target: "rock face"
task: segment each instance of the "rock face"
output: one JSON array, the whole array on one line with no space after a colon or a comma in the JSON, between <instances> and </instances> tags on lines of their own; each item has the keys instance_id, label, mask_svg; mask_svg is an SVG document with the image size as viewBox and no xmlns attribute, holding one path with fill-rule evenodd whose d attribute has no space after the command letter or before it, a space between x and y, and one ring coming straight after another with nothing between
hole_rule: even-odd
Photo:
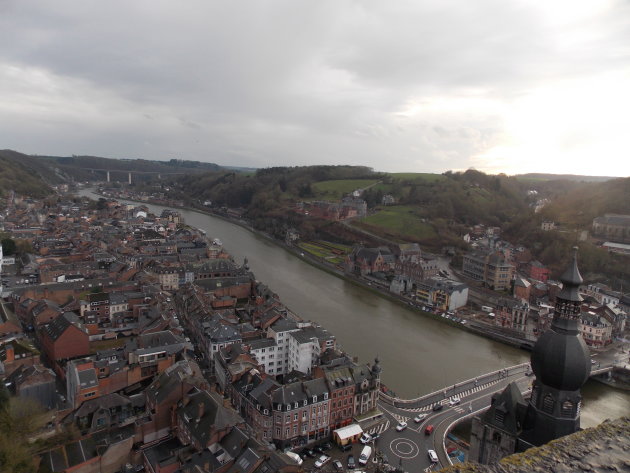
<instances>
[{"instance_id":1,"label":"rock face","mask_svg":"<svg viewBox=\"0 0 630 473\"><path fill-rule=\"evenodd\" d=\"M630 472L630 417L625 417L612 421L606 421L596 427L587 429L553 441L540 447L532 448L522 453L509 456L502 459L499 463L491 465L483 465L472 463L466 463L444 468L439 472L450 473L561 473L587 472L591 473Z\"/></svg>"}]
</instances>

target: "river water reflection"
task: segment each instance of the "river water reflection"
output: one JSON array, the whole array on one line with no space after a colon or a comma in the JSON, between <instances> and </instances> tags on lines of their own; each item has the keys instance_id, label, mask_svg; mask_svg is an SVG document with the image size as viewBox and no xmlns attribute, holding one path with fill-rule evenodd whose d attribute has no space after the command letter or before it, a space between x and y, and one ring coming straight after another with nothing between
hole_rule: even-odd
<instances>
[{"instance_id":1,"label":"river water reflection","mask_svg":"<svg viewBox=\"0 0 630 473\"><path fill-rule=\"evenodd\" d=\"M251 269L257 278L272 289L290 309L305 319L316 321L336 335L340 347L363 362L372 362L375 356L379 357L383 368L382 379L390 388L405 397L427 393L490 371L528 361L529 353L472 334L445 324L378 296L373 293L314 267L265 238L224 220L194 211L179 210L189 225L205 230L209 238L219 238L228 252L240 263L247 257ZM598 385L594 388L585 389L583 425L593 425L607 417L618 417L630 412L630 395ZM159 214L164 207L148 205L152 212ZM98 198L89 191L82 191L81 195ZM596 400L599 407L589 405Z\"/></svg>"}]
</instances>

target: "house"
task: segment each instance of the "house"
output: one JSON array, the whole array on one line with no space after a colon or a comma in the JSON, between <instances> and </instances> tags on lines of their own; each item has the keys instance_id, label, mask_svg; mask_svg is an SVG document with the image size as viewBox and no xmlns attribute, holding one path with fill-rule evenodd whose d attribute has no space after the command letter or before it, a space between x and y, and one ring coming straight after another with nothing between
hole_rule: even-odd
<instances>
[{"instance_id":1,"label":"house","mask_svg":"<svg viewBox=\"0 0 630 473\"><path fill-rule=\"evenodd\" d=\"M79 320L78 316L72 312L65 312L49 323L40 329L39 336L43 351L47 356L50 361L56 361L69 359L84 356L90 354L89 338L88 331Z\"/></svg>"},{"instance_id":2,"label":"house","mask_svg":"<svg viewBox=\"0 0 630 473\"><path fill-rule=\"evenodd\" d=\"M5 379L5 384L9 389L11 393L23 399L30 399L36 402L46 409L51 409L55 407L57 402L56 387L56 375L52 370L41 365L37 364L30 366L20 366L9 376Z\"/></svg>"},{"instance_id":3,"label":"house","mask_svg":"<svg viewBox=\"0 0 630 473\"><path fill-rule=\"evenodd\" d=\"M514 281L514 297L523 301L529 301L531 296L531 283L526 279L522 277L517 277Z\"/></svg>"},{"instance_id":4,"label":"house","mask_svg":"<svg viewBox=\"0 0 630 473\"><path fill-rule=\"evenodd\" d=\"M110 430L99 431L77 440L73 440L57 446L50 450L40 454L40 468L48 471L70 473L117 473L128 463L132 461L131 453L134 442L134 427L130 425Z\"/></svg>"},{"instance_id":5,"label":"house","mask_svg":"<svg viewBox=\"0 0 630 473\"><path fill-rule=\"evenodd\" d=\"M580 313L580 333L587 345L595 347L601 347L612 343L612 324L604 317L593 312L589 311Z\"/></svg>"},{"instance_id":6,"label":"house","mask_svg":"<svg viewBox=\"0 0 630 473\"><path fill-rule=\"evenodd\" d=\"M189 445L197 451L205 449L221 440L234 427L239 426L244 427L244 421L233 409L224 407L222 398L216 393L194 388L178 404L174 413L177 430L177 436L182 444Z\"/></svg>"},{"instance_id":7,"label":"house","mask_svg":"<svg viewBox=\"0 0 630 473\"><path fill-rule=\"evenodd\" d=\"M596 217L593 221L592 228L592 232L594 236L607 239L617 243L630 243L630 215L606 214L604 216Z\"/></svg>"},{"instance_id":8,"label":"house","mask_svg":"<svg viewBox=\"0 0 630 473\"><path fill-rule=\"evenodd\" d=\"M416 297L419 302L444 310L455 310L466 305L468 297L468 286L461 282L438 276L436 276L417 283Z\"/></svg>"},{"instance_id":9,"label":"house","mask_svg":"<svg viewBox=\"0 0 630 473\"><path fill-rule=\"evenodd\" d=\"M346 258L346 271L363 276L377 272L386 272L393 271L396 261L395 257L388 247L369 248L357 247Z\"/></svg>"},{"instance_id":10,"label":"house","mask_svg":"<svg viewBox=\"0 0 630 473\"><path fill-rule=\"evenodd\" d=\"M550 274L550 270L546 267L540 262L536 260L530 261L529 270L529 277L536 280L540 281L545 282L549 279Z\"/></svg>"},{"instance_id":11,"label":"house","mask_svg":"<svg viewBox=\"0 0 630 473\"><path fill-rule=\"evenodd\" d=\"M494 250L488 250L469 253L463 256L463 264L462 269L464 276L468 277L474 280L480 281L486 286L497 291L501 291L510 287L511 282L514 271L514 266L508 262L502 251Z\"/></svg>"}]
</instances>

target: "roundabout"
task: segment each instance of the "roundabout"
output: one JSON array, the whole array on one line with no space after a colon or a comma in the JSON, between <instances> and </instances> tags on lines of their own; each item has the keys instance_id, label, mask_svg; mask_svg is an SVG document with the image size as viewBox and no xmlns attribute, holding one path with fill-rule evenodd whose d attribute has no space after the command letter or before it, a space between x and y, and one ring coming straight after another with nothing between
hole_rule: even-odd
<instances>
[{"instance_id":1,"label":"roundabout","mask_svg":"<svg viewBox=\"0 0 630 473\"><path fill-rule=\"evenodd\" d=\"M393 440L390 444L390 449L393 454L400 458L405 460L412 459L418 456L420 450L417 444L413 441L408 439L402 438L398 438Z\"/></svg>"}]
</instances>

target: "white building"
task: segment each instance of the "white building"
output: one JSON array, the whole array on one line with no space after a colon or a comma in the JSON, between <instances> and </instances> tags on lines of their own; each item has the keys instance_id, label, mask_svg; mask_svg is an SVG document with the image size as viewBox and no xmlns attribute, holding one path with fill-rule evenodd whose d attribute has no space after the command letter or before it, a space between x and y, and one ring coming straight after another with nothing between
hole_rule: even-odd
<instances>
[{"instance_id":1,"label":"white building","mask_svg":"<svg viewBox=\"0 0 630 473\"><path fill-rule=\"evenodd\" d=\"M278 361L283 361L280 357L276 342L273 338L262 338L264 339L255 340L249 343L250 353L263 368L266 373L273 375L284 374L285 363L278 364Z\"/></svg>"},{"instance_id":2,"label":"white building","mask_svg":"<svg viewBox=\"0 0 630 473\"><path fill-rule=\"evenodd\" d=\"M312 367L317 364L320 354L326 350L335 348L335 337L330 333L324 329L317 327L308 327L290 333L288 343L289 348L288 365L288 371L296 370L309 375Z\"/></svg>"},{"instance_id":3,"label":"white building","mask_svg":"<svg viewBox=\"0 0 630 473\"><path fill-rule=\"evenodd\" d=\"M289 337L290 333L300 330L300 328L296 322L285 319L280 319L267 329L267 336L275 341L275 353L274 362L275 372L272 374L284 374L288 372L289 360ZM259 362L261 361L257 358Z\"/></svg>"}]
</instances>

